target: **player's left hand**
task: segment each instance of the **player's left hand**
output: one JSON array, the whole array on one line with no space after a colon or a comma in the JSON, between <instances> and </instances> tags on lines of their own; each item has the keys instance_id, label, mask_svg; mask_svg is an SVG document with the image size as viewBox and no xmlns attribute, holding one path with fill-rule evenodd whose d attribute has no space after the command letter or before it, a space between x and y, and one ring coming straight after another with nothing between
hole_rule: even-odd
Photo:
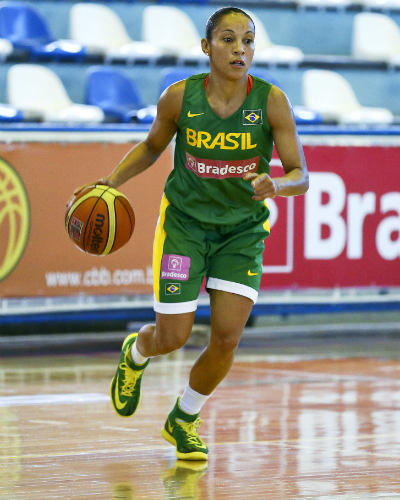
<instances>
[{"instance_id":1,"label":"player's left hand","mask_svg":"<svg viewBox=\"0 0 400 500\"><path fill-rule=\"evenodd\" d=\"M278 187L276 182L269 175L265 173L261 174L252 173L248 173L242 178L247 181L251 179L251 183L254 190L253 200L263 200L267 198L274 198L277 194Z\"/></svg>"}]
</instances>

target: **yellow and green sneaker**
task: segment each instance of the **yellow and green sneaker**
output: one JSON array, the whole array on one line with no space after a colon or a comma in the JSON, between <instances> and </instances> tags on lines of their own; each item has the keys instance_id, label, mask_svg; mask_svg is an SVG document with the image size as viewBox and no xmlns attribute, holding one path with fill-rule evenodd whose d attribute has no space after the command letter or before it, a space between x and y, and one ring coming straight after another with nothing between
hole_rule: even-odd
<instances>
[{"instance_id":1,"label":"yellow and green sneaker","mask_svg":"<svg viewBox=\"0 0 400 500\"><path fill-rule=\"evenodd\" d=\"M110 391L112 406L118 414L123 417L130 417L135 413L140 403L141 391L141 380L143 372L150 360L148 360L142 365L136 365L132 360L130 352L131 348L139 333L134 333L126 337L122 346L122 351L119 365L115 375L111 382Z\"/></svg>"},{"instance_id":2,"label":"yellow and green sneaker","mask_svg":"<svg viewBox=\"0 0 400 500\"><path fill-rule=\"evenodd\" d=\"M185 460L208 460L208 448L198 435L197 430L203 422L199 417L200 414L190 415L182 411L179 405L180 398L179 397L175 405L167 419L165 425L161 431L162 437L177 448L176 455L178 459Z\"/></svg>"}]
</instances>

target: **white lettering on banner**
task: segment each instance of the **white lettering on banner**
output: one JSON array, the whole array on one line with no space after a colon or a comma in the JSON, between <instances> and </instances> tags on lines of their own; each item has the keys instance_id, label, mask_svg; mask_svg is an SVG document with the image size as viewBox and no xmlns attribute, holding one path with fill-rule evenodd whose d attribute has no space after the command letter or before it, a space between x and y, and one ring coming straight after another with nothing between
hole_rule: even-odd
<instances>
[{"instance_id":1,"label":"white lettering on banner","mask_svg":"<svg viewBox=\"0 0 400 500\"><path fill-rule=\"evenodd\" d=\"M341 177L335 173L329 172L315 172L310 174L310 188L305 197L305 259L323 259L327 260L337 258L344 250L347 242L346 254L349 259L361 259L363 255L363 232L365 219L369 215L375 214L377 210L376 194L372 192L361 193L349 193L347 197L347 222L343 215L346 204L346 187ZM394 210L398 215L389 215L379 223L376 234L376 247L379 255L386 260L393 260L400 257L400 193L396 192L383 194L380 201L380 213L386 213ZM327 226L329 230L329 236L322 238L322 226ZM328 201L323 203L322 198L324 193L328 195Z\"/></svg>"},{"instance_id":2,"label":"white lettering on banner","mask_svg":"<svg viewBox=\"0 0 400 500\"><path fill-rule=\"evenodd\" d=\"M83 279L84 286L92 286L96 287L101 286L106 286L110 285L111 281L111 273L103 267L99 270L94 267L89 271L85 272Z\"/></svg>"},{"instance_id":3,"label":"white lettering on banner","mask_svg":"<svg viewBox=\"0 0 400 500\"><path fill-rule=\"evenodd\" d=\"M45 276L47 287L64 287L73 286L71 287L81 286L81 272L47 272Z\"/></svg>"},{"instance_id":4,"label":"white lettering on banner","mask_svg":"<svg viewBox=\"0 0 400 500\"><path fill-rule=\"evenodd\" d=\"M140 269L118 269L112 272L103 267L99 269L95 267L82 273L80 272L47 272L45 276L47 287L53 288L58 287L105 287L111 285L117 286L140 285L152 285L153 280L152 267L147 265L146 270Z\"/></svg>"},{"instance_id":5,"label":"white lettering on banner","mask_svg":"<svg viewBox=\"0 0 400 500\"><path fill-rule=\"evenodd\" d=\"M366 215L375 213L376 207L376 195L372 192L368 192L363 195L356 193L352 193L348 195L347 210L348 215L347 216L347 257L350 259L361 259L363 252L363 226Z\"/></svg>"},{"instance_id":6,"label":"white lettering on banner","mask_svg":"<svg viewBox=\"0 0 400 500\"><path fill-rule=\"evenodd\" d=\"M398 216L389 216L382 221L379 226L376 235L376 243L377 249L382 258L386 260L393 260L398 257L400 257L400 193L392 192L382 196L380 204L380 210L382 214L391 211L396 211ZM392 240L391 237L393 233L397 233L397 240Z\"/></svg>"},{"instance_id":7,"label":"white lettering on banner","mask_svg":"<svg viewBox=\"0 0 400 500\"><path fill-rule=\"evenodd\" d=\"M338 256L343 250L346 240L346 225L343 219L340 215L344 208L346 199L346 191L344 183L340 176L334 173L324 173L319 172L310 174L310 189L307 193L305 199L305 258L310 259L332 259ZM322 239L322 225L328 225L330 232L329 237ZM322 193L328 193L329 197L329 203L322 204Z\"/></svg>"},{"instance_id":8,"label":"white lettering on banner","mask_svg":"<svg viewBox=\"0 0 400 500\"><path fill-rule=\"evenodd\" d=\"M114 272L113 277L113 284L118 286L125 285L129 285L133 283L137 283L144 284L146 283L145 275L145 271L142 269L134 269L132 270L118 270Z\"/></svg>"}]
</instances>

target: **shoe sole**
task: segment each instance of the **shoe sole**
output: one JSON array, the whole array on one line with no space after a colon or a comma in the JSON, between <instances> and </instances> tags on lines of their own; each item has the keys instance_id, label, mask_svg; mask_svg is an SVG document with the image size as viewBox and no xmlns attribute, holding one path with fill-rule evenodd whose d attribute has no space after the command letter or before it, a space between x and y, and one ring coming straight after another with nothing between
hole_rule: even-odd
<instances>
[{"instance_id":1,"label":"shoe sole","mask_svg":"<svg viewBox=\"0 0 400 500\"><path fill-rule=\"evenodd\" d=\"M176 456L178 459L192 461L207 461L209 456L205 453L201 452L181 453L177 450L176 452ZM164 426L161 430L161 434L163 438L171 444L177 447L177 444L175 439L166 431L165 427Z\"/></svg>"},{"instance_id":2,"label":"shoe sole","mask_svg":"<svg viewBox=\"0 0 400 500\"><path fill-rule=\"evenodd\" d=\"M133 416L136 412L140 404L141 398L141 392L139 396L139 401L136 409L132 414L128 415L124 415L120 414L114 404L113 397L113 390L112 392L113 384L115 379L115 375L112 380L111 380L109 392L110 392L111 403L114 410L117 414L119 416L123 418L129 418ZM121 353L127 342L133 337L137 337L139 333L133 333L129 335L125 338L121 350Z\"/></svg>"}]
</instances>

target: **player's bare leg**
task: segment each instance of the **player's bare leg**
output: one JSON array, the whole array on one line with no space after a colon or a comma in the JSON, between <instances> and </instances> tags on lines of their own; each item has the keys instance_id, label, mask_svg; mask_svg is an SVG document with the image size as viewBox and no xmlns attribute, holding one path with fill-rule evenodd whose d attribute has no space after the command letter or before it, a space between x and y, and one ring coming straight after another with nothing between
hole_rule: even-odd
<instances>
[{"instance_id":1,"label":"player's bare leg","mask_svg":"<svg viewBox=\"0 0 400 500\"><path fill-rule=\"evenodd\" d=\"M119 364L110 386L110 395L113 408L121 417L130 417L137 411L141 396L141 381L143 373L149 362L149 358L171 352L180 348L185 344L191 332L195 312L180 314L168 315L156 313L156 325L146 325L137 333L133 333L126 337L123 345Z\"/></svg>"},{"instance_id":2,"label":"player's bare leg","mask_svg":"<svg viewBox=\"0 0 400 500\"><path fill-rule=\"evenodd\" d=\"M245 297L221 291L210 290L211 310L211 335L209 343L192 368L189 382L182 397L178 399L161 432L163 437L177 448L176 455L179 459L190 460L208 460L208 447L201 439L197 432L202 422L199 415L202 406L212 392L227 374L230 368L245 325L250 314L253 304L251 300Z\"/></svg>"},{"instance_id":3,"label":"player's bare leg","mask_svg":"<svg viewBox=\"0 0 400 500\"><path fill-rule=\"evenodd\" d=\"M193 366L190 376L190 387L201 394L210 395L229 371L244 328L246 324L253 306L253 301L243 296L222 291L210 289L211 327L211 337L208 345ZM157 313L156 325L146 325L140 330L136 343L137 349L142 356L153 357L173 352L181 347L187 342L192 329L195 312L169 315Z\"/></svg>"},{"instance_id":4,"label":"player's bare leg","mask_svg":"<svg viewBox=\"0 0 400 500\"><path fill-rule=\"evenodd\" d=\"M246 297L217 290L210 290L211 320L211 335L209 343L195 363L191 371L189 384L192 389L197 392L204 395L210 395L227 374L232 366L234 356L242 335L243 330L246 324L253 306L253 301Z\"/></svg>"},{"instance_id":5,"label":"player's bare leg","mask_svg":"<svg viewBox=\"0 0 400 500\"><path fill-rule=\"evenodd\" d=\"M160 355L167 354L181 348L187 341L192 330L195 312L176 314L166 314L156 313L156 325L146 325L140 329L136 345L139 352L142 356L149 357L154 357Z\"/></svg>"},{"instance_id":6,"label":"player's bare leg","mask_svg":"<svg viewBox=\"0 0 400 500\"><path fill-rule=\"evenodd\" d=\"M184 345L188 339L192 329L195 312L169 315L156 313L156 325L146 325L139 332L136 342L137 355L138 354L144 357L153 357L175 351ZM208 456L208 449L197 433L197 429L202 424L198 414L187 413L180 408L179 403L179 397L176 405L169 415L165 424L162 430L162 435L165 439L176 447L176 457L185 460L207 460Z\"/></svg>"},{"instance_id":7,"label":"player's bare leg","mask_svg":"<svg viewBox=\"0 0 400 500\"><path fill-rule=\"evenodd\" d=\"M189 383L182 397L178 399L162 430L163 437L177 448L176 454L178 458L186 460L208 460L208 448L196 431L202 422L199 416L201 406L229 371L245 325L250 314L253 304L251 300L243 296L210 289L211 317L211 334L209 343L192 368ZM156 313L156 325L146 325L133 337L129 335L127 348L131 348L135 342L137 352L145 361L143 365L136 365L128 351L125 355L123 348L124 362L120 364L120 368L129 365L132 374L136 375L141 369L140 378L136 377L135 383L137 387L144 369L148 362L147 358L169 353L182 347L188 339L192 329L195 312L180 314L168 315ZM136 410L139 403L140 387L131 393L136 400L134 406L130 399L128 405ZM118 396L112 406L123 403ZM125 408L117 412L124 417Z\"/></svg>"}]
</instances>

